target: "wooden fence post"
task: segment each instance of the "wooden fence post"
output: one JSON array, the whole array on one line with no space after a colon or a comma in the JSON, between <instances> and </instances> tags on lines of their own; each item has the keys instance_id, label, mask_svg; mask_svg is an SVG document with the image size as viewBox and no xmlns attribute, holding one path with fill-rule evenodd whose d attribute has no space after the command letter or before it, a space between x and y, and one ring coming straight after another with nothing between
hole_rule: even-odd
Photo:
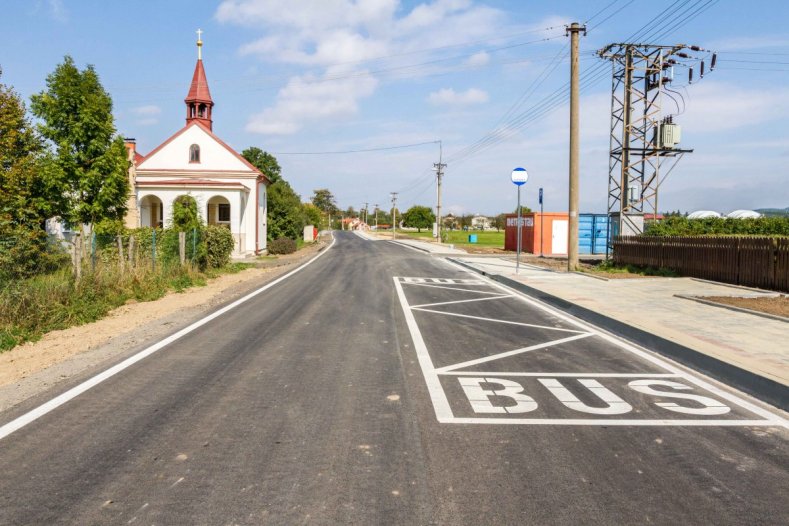
<instances>
[{"instance_id":1,"label":"wooden fence post","mask_svg":"<svg viewBox=\"0 0 789 526\"><path fill-rule=\"evenodd\" d=\"M128 253L128 259L130 268L133 268L135 266L134 255L135 244L135 240L134 236L130 236L129 240Z\"/></svg>"},{"instance_id":2,"label":"wooden fence post","mask_svg":"<svg viewBox=\"0 0 789 526\"><path fill-rule=\"evenodd\" d=\"M119 268L122 275L124 271L124 266L125 260L123 252L123 244L122 237L119 233L117 236L117 243L119 255Z\"/></svg>"},{"instance_id":3,"label":"wooden fence post","mask_svg":"<svg viewBox=\"0 0 789 526\"><path fill-rule=\"evenodd\" d=\"M185 232L179 232L179 253L181 266L185 264L185 255L186 257L185 251L186 247L185 246Z\"/></svg>"}]
</instances>

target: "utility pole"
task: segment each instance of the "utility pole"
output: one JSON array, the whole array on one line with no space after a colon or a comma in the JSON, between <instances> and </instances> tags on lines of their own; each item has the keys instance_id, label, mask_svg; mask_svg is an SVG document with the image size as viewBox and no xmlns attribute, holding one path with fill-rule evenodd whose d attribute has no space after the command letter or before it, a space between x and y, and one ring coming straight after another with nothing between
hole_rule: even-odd
<instances>
[{"instance_id":1,"label":"utility pole","mask_svg":"<svg viewBox=\"0 0 789 526\"><path fill-rule=\"evenodd\" d=\"M436 218L436 224L437 242L441 244L441 186L442 178L444 173L443 170L447 165L442 162L442 144L439 140L440 153L439 158L439 162L433 164L433 168L436 172L437 182L437 195Z\"/></svg>"},{"instance_id":2,"label":"utility pole","mask_svg":"<svg viewBox=\"0 0 789 526\"><path fill-rule=\"evenodd\" d=\"M392 224L393 232L393 239L396 239L396 224L397 226L396 217L396 204L398 192L391 192L392 210L392 218L393 226Z\"/></svg>"},{"instance_id":3,"label":"utility pole","mask_svg":"<svg viewBox=\"0 0 789 526\"><path fill-rule=\"evenodd\" d=\"M375 210L375 222L376 232L378 229L378 220L379 204L374 204Z\"/></svg>"},{"instance_id":4,"label":"utility pole","mask_svg":"<svg viewBox=\"0 0 789 526\"><path fill-rule=\"evenodd\" d=\"M566 34L571 34L571 65L570 116L570 143L569 166L569 210L568 233L568 271L575 271L579 268L578 247L579 201L579 35L583 31L586 35L586 27L574 21L566 30Z\"/></svg>"},{"instance_id":5,"label":"utility pole","mask_svg":"<svg viewBox=\"0 0 789 526\"><path fill-rule=\"evenodd\" d=\"M367 224L367 217L368 213L367 212L368 202L365 202L364 205L363 209L364 211L364 223Z\"/></svg>"}]
</instances>

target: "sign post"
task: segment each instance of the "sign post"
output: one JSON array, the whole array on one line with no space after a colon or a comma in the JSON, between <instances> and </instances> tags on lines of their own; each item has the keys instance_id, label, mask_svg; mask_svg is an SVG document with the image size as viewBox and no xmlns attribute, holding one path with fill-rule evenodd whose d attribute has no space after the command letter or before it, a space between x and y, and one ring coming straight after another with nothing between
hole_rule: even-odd
<instances>
[{"instance_id":1,"label":"sign post","mask_svg":"<svg viewBox=\"0 0 789 526\"><path fill-rule=\"evenodd\" d=\"M516 272L517 275L519 272L519 267L522 239L521 230L522 226L521 213L521 186L527 182L528 178L528 173L523 167L516 167L511 174L511 180L517 187L517 237Z\"/></svg>"},{"instance_id":2,"label":"sign post","mask_svg":"<svg viewBox=\"0 0 789 526\"><path fill-rule=\"evenodd\" d=\"M540 215L540 258L544 257L543 252L543 236L544 224L543 201L543 188L539 188L539 193Z\"/></svg>"}]
</instances>

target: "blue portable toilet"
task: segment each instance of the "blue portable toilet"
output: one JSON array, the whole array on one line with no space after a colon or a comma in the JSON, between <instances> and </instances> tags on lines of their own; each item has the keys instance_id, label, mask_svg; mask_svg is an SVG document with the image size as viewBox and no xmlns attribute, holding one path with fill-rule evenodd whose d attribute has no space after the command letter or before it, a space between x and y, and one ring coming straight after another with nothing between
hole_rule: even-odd
<instances>
[{"instance_id":1,"label":"blue portable toilet","mask_svg":"<svg viewBox=\"0 0 789 526\"><path fill-rule=\"evenodd\" d=\"M477 234L470 234L468 237L468 242L471 243L477 243Z\"/></svg>"}]
</instances>

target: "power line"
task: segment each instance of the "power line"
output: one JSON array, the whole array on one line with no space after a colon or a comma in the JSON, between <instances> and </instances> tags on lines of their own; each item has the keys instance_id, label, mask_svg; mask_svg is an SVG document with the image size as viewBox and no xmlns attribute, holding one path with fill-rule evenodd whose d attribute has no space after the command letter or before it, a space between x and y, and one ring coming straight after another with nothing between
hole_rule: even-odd
<instances>
[{"instance_id":1,"label":"power line","mask_svg":"<svg viewBox=\"0 0 789 526\"><path fill-rule=\"evenodd\" d=\"M421 146L431 144L436 144L440 142L438 139L433 141L429 141L417 143L401 145L352 150L332 151L308 152L272 152L273 155L327 155L346 154L361 153L379 151L391 150L408 148Z\"/></svg>"}]
</instances>

